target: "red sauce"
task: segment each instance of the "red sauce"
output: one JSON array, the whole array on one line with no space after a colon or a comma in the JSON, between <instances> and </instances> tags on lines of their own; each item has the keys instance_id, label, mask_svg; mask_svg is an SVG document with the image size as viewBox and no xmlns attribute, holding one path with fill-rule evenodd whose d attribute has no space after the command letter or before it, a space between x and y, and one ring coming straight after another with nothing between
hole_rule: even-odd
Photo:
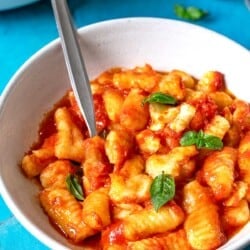
<instances>
[{"instance_id":1,"label":"red sauce","mask_svg":"<svg viewBox=\"0 0 250 250\"><path fill-rule=\"evenodd\" d=\"M104 105L103 100L101 95L95 94L93 97L94 102L95 114L97 130L100 131L101 131L108 127L109 121Z\"/></svg>"},{"instance_id":2,"label":"red sauce","mask_svg":"<svg viewBox=\"0 0 250 250\"><path fill-rule=\"evenodd\" d=\"M190 124L191 129L197 130L201 129L206 126L209 122L215 115L218 111L216 103L210 97L206 96L205 98L200 98L191 102L191 105L195 106L196 110L196 113Z\"/></svg>"},{"instance_id":3,"label":"red sauce","mask_svg":"<svg viewBox=\"0 0 250 250\"><path fill-rule=\"evenodd\" d=\"M41 123L40 124L38 133L39 139L38 137L38 142L33 145L32 148L32 149L36 149L41 147L41 146L44 142L46 138L50 137L54 134L56 133L56 128L55 124L54 117L55 112L58 107L67 106L69 106L69 101L67 97L67 95L65 95L59 102L54 105L53 109L45 114L44 113L44 118L43 118Z\"/></svg>"},{"instance_id":4,"label":"red sauce","mask_svg":"<svg viewBox=\"0 0 250 250\"><path fill-rule=\"evenodd\" d=\"M126 242L124 235L124 231L123 224L120 222L116 222L110 226L103 232L101 241L103 246L106 246L114 244L124 245Z\"/></svg>"},{"instance_id":5,"label":"red sauce","mask_svg":"<svg viewBox=\"0 0 250 250\"><path fill-rule=\"evenodd\" d=\"M224 75L221 73L217 71L216 71L214 75L214 79L213 83L215 91L223 90L225 87Z\"/></svg>"}]
</instances>

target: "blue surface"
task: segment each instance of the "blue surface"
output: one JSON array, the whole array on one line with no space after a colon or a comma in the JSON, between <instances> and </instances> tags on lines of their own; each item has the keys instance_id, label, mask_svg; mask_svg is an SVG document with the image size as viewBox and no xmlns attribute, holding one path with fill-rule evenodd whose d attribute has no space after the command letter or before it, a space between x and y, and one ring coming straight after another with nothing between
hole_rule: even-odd
<instances>
[{"instance_id":1,"label":"blue surface","mask_svg":"<svg viewBox=\"0 0 250 250\"><path fill-rule=\"evenodd\" d=\"M114 0L72 0L68 2L77 27L78 27L104 20L124 17L145 16L178 19L173 12L173 6L177 3L188 6L192 5L203 9L209 12L209 16L195 23L199 25L213 30L223 34L247 48L250 49L250 12L244 4L244 0L141 0L128 0L124 1ZM54 19L49 1L40 1L40 2L17 9L0 12L0 94L11 77L24 62L33 54L49 42L58 37ZM0 249L3 250L44 250L49 249L38 241L19 224L0 197ZM250 246L246 249L250 250Z\"/></svg>"}]
</instances>

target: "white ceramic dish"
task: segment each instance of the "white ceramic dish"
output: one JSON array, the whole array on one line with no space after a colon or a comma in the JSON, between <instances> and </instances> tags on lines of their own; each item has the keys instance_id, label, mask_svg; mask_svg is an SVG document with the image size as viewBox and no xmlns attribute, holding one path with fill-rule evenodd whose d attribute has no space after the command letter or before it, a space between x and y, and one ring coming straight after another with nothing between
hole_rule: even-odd
<instances>
[{"instance_id":1,"label":"white ceramic dish","mask_svg":"<svg viewBox=\"0 0 250 250\"><path fill-rule=\"evenodd\" d=\"M79 30L81 46L90 78L94 77L104 70L114 66L132 67L149 63L158 70L182 69L198 77L208 70L217 70L224 73L229 87L236 95L246 100L250 100L250 96L245 86L250 82L250 55L248 51L227 38L206 29L183 22L165 19L143 18L131 18L103 22L85 27ZM69 86L69 81L59 41L56 40L44 48L27 61L13 77L4 91L0 107L0 136L1 140L0 147L0 188L2 196L13 213L24 226L29 231L42 242L52 249L62 250L69 249L81 249L73 246L52 227L40 206L37 197L38 188L30 181L25 178L20 171L18 164L24 153L31 145L37 137L37 129L44 113L49 110L58 99L64 95ZM245 228L220 249L226 250L239 249L249 241L250 224Z\"/></svg>"}]
</instances>

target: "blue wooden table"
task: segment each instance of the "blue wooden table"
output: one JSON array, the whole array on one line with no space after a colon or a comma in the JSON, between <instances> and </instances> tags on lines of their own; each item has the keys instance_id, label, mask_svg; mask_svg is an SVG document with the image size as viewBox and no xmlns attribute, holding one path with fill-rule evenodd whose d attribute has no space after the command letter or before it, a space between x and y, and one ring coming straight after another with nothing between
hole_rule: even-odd
<instances>
[{"instance_id":1,"label":"blue wooden table","mask_svg":"<svg viewBox=\"0 0 250 250\"><path fill-rule=\"evenodd\" d=\"M116 18L142 16L169 18L174 19L178 19L174 13L173 6L178 3L188 6L192 5L206 10L209 14L203 19L195 23L223 34L247 48L250 49L250 11L244 3L244 0L140 0L128 0L124 1L118 0L69 0L70 8L77 26L78 27L104 20ZM56 26L49 1L41 1L37 3L16 9L0 12L0 93L2 92L11 77L20 66L33 54L49 42L58 37ZM5 204L0 195L0 250L44 250L48 249L20 225ZM246 249L250 250L250 246Z\"/></svg>"}]
</instances>

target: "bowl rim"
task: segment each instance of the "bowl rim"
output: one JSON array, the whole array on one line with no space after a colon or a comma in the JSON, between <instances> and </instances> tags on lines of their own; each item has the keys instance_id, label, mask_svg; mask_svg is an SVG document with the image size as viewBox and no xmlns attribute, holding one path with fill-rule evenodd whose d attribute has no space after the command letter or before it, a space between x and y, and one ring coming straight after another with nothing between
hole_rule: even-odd
<instances>
[{"instance_id":1,"label":"bowl rim","mask_svg":"<svg viewBox=\"0 0 250 250\"><path fill-rule=\"evenodd\" d=\"M243 53L249 53L250 58L250 52L243 46L233 40L229 38L224 35L210 29L200 26L196 24L190 23L180 20L170 19L166 18L150 17L126 17L124 18L118 18L106 20L94 23L78 28L78 32L81 34L83 33L87 33L91 30L105 26L115 23L134 22L152 23L153 22L166 22L181 25L187 27L191 27L203 32L209 33L213 36L215 36L226 41ZM57 241L52 238L44 232L40 230L38 226L33 224L30 220L23 216L21 209L16 205L8 191L5 187L4 182L0 174L0 193L4 201L11 211L26 230L34 236L38 240L44 245L58 249L65 250L69 248L63 246ZM60 38L56 38L42 47L24 62L19 68L13 75L8 82L3 91L0 97L0 118L5 103L11 93L15 87L17 81L20 76L24 72L28 66L33 64L38 58L54 50L58 46L60 46ZM248 239L244 239L240 246L241 247L246 245L250 242L250 238ZM239 247L236 241L235 247ZM0 173L1 171L1 165L0 167Z\"/></svg>"}]
</instances>

